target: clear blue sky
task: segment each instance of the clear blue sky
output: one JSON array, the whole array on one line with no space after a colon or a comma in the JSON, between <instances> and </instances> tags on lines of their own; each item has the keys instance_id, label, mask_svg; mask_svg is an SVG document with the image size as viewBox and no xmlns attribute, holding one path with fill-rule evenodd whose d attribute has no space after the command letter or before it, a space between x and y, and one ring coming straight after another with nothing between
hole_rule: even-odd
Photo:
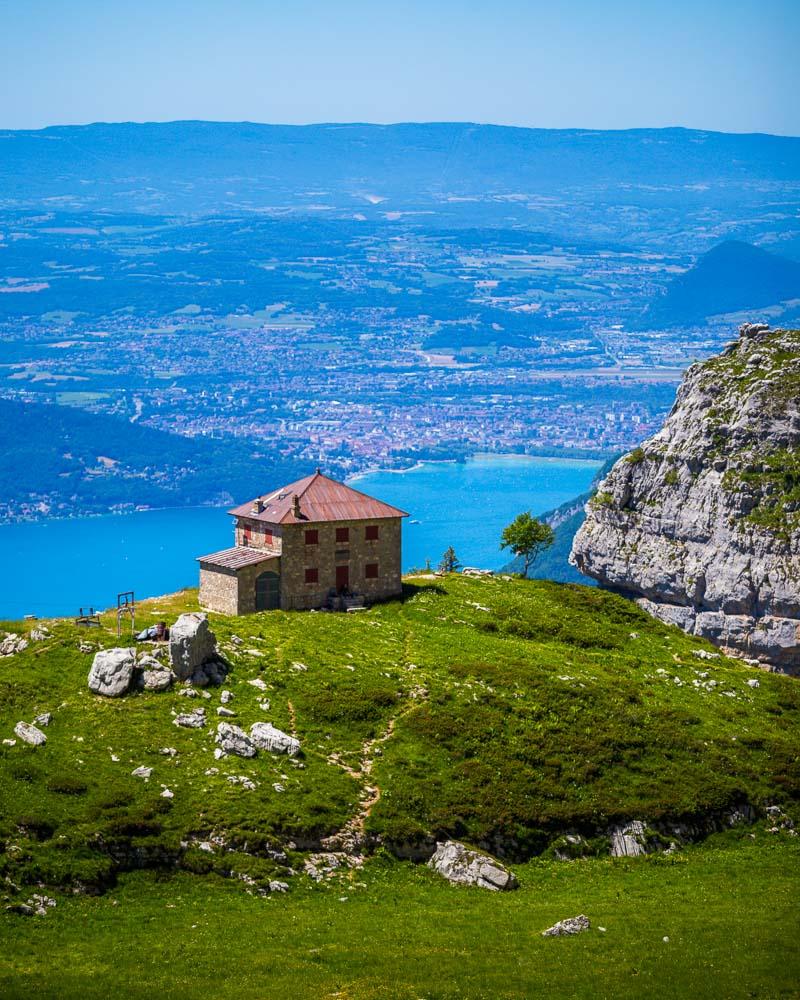
<instances>
[{"instance_id":1,"label":"clear blue sky","mask_svg":"<svg viewBox=\"0 0 800 1000\"><path fill-rule=\"evenodd\" d=\"M371 0L0 0L0 127L23 128L96 121L198 119L274 122L467 120L529 126L607 128L677 125L727 131L758 131L800 135L800 0L673 0L669 2L610 0L414 0L393 3Z\"/></svg>"}]
</instances>

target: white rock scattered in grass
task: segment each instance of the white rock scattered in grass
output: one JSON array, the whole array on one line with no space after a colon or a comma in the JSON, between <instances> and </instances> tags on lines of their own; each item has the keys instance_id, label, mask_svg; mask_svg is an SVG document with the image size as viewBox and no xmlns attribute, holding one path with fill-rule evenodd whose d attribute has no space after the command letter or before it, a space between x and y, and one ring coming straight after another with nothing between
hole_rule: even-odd
<instances>
[{"instance_id":1,"label":"white rock scattered in grass","mask_svg":"<svg viewBox=\"0 0 800 1000\"><path fill-rule=\"evenodd\" d=\"M45 734L35 726L20 720L15 726L14 731L16 736L25 742L33 746L42 746L47 742L47 738Z\"/></svg>"},{"instance_id":2,"label":"white rock scattered in grass","mask_svg":"<svg viewBox=\"0 0 800 1000\"><path fill-rule=\"evenodd\" d=\"M747 685L751 688L755 689L760 687L760 681L756 678L752 678L747 680Z\"/></svg>"},{"instance_id":3,"label":"white rock scattered in grass","mask_svg":"<svg viewBox=\"0 0 800 1000\"><path fill-rule=\"evenodd\" d=\"M285 786L280 783L273 783L272 787L276 792L280 793L285 791Z\"/></svg>"},{"instance_id":4,"label":"white rock scattered in grass","mask_svg":"<svg viewBox=\"0 0 800 1000\"><path fill-rule=\"evenodd\" d=\"M267 686L265 682L260 678L255 678L253 679L249 679L247 683L256 688L263 691L267 691Z\"/></svg>"},{"instance_id":5,"label":"white rock scattered in grass","mask_svg":"<svg viewBox=\"0 0 800 1000\"><path fill-rule=\"evenodd\" d=\"M111 754L110 757L111 761L116 763L120 761L120 757L114 754Z\"/></svg>"},{"instance_id":6,"label":"white rock scattered in grass","mask_svg":"<svg viewBox=\"0 0 800 1000\"><path fill-rule=\"evenodd\" d=\"M232 701L234 697L233 693L229 690L226 689L221 692L220 696L220 700L223 705L226 705Z\"/></svg>"},{"instance_id":7,"label":"white rock scattered in grass","mask_svg":"<svg viewBox=\"0 0 800 1000\"><path fill-rule=\"evenodd\" d=\"M53 716L51 712L47 712L37 715L33 720L35 725L45 727L49 726L52 721Z\"/></svg>"},{"instance_id":8,"label":"white rock scattered in grass","mask_svg":"<svg viewBox=\"0 0 800 1000\"><path fill-rule=\"evenodd\" d=\"M0 657L4 657L13 655L26 649L29 644L27 639L15 633L8 633L0 643Z\"/></svg>"},{"instance_id":9,"label":"white rock scattered in grass","mask_svg":"<svg viewBox=\"0 0 800 1000\"><path fill-rule=\"evenodd\" d=\"M161 793L161 797L165 798L170 799L174 798L174 794L169 788L165 788Z\"/></svg>"},{"instance_id":10,"label":"white rock scattered in grass","mask_svg":"<svg viewBox=\"0 0 800 1000\"><path fill-rule=\"evenodd\" d=\"M232 784L239 785L248 790L255 790L257 784L251 779L244 775L227 775L225 779Z\"/></svg>"},{"instance_id":11,"label":"white rock scattered in grass","mask_svg":"<svg viewBox=\"0 0 800 1000\"><path fill-rule=\"evenodd\" d=\"M218 724L215 740L224 752L247 758L255 756L257 751L254 742L248 734L238 726L228 723L222 722Z\"/></svg>"},{"instance_id":12,"label":"white rock scattered in grass","mask_svg":"<svg viewBox=\"0 0 800 1000\"><path fill-rule=\"evenodd\" d=\"M254 723L250 729L250 736L255 746L260 749L275 753L285 753L291 757L296 756L300 749L300 741L276 728L269 723Z\"/></svg>"},{"instance_id":13,"label":"white rock scattered in grass","mask_svg":"<svg viewBox=\"0 0 800 1000\"><path fill-rule=\"evenodd\" d=\"M309 670L308 666L300 662L295 661L291 663L291 669L298 672L305 672ZM352 658L352 656L349 657Z\"/></svg>"},{"instance_id":14,"label":"white rock scattered in grass","mask_svg":"<svg viewBox=\"0 0 800 1000\"><path fill-rule=\"evenodd\" d=\"M153 768L145 766L139 766L131 772L132 776L140 777L144 779L144 780L148 780L152 772Z\"/></svg>"},{"instance_id":15,"label":"white rock scattered in grass","mask_svg":"<svg viewBox=\"0 0 800 1000\"><path fill-rule=\"evenodd\" d=\"M223 706L219 706L216 711L218 716L223 717L227 717L231 718L236 717L236 713L233 711Z\"/></svg>"},{"instance_id":16,"label":"white rock scattered in grass","mask_svg":"<svg viewBox=\"0 0 800 1000\"><path fill-rule=\"evenodd\" d=\"M556 923L556 924L542 932L542 936L563 936L574 935L589 930L591 925L589 919L582 914L575 917L565 919Z\"/></svg>"},{"instance_id":17,"label":"white rock scattered in grass","mask_svg":"<svg viewBox=\"0 0 800 1000\"><path fill-rule=\"evenodd\" d=\"M172 720L174 725L186 728L201 728L206 724L205 709L200 707L191 713L178 715Z\"/></svg>"},{"instance_id":18,"label":"white rock scattered in grass","mask_svg":"<svg viewBox=\"0 0 800 1000\"><path fill-rule=\"evenodd\" d=\"M226 756L225 751L218 747L214 751L214 758L218 760Z\"/></svg>"},{"instance_id":19,"label":"white rock scattered in grass","mask_svg":"<svg viewBox=\"0 0 800 1000\"><path fill-rule=\"evenodd\" d=\"M16 740L8 738L6 738L2 740L2 744L6 746L15 746L16 744Z\"/></svg>"},{"instance_id":20,"label":"white rock scattered in grass","mask_svg":"<svg viewBox=\"0 0 800 1000\"><path fill-rule=\"evenodd\" d=\"M434 854L428 863L429 867L451 882L477 886L494 891L515 889L518 885L515 876L498 861L490 856L471 850L461 843L453 840L438 843Z\"/></svg>"},{"instance_id":21,"label":"white rock scattered in grass","mask_svg":"<svg viewBox=\"0 0 800 1000\"><path fill-rule=\"evenodd\" d=\"M177 749L170 747L162 747L159 751L160 754L165 756L174 757L177 755Z\"/></svg>"}]
</instances>

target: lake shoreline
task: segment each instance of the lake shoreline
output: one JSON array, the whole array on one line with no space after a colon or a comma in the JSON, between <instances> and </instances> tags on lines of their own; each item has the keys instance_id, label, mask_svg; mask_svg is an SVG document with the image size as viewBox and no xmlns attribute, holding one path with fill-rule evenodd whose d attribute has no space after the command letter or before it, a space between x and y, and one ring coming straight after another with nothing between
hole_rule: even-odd
<instances>
[{"instance_id":1,"label":"lake shoreline","mask_svg":"<svg viewBox=\"0 0 800 1000\"><path fill-rule=\"evenodd\" d=\"M0 619L17 620L28 614L45 617L74 616L80 606L114 607L117 592L133 590L139 599L166 594L198 583L198 556L234 545L229 507L206 504L17 522L0 526L0 559L16 570L0 579ZM410 513L403 526L403 570L438 562L445 549L452 544L463 564L496 570L508 561L499 548L501 530L521 511L542 514L587 491L601 461L493 454L464 462L435 460L420 462L410 469L365 473L356 481L356 488ZM41 565L49 566L47 581L41 580Z\"/></svg>"}]
</instances>

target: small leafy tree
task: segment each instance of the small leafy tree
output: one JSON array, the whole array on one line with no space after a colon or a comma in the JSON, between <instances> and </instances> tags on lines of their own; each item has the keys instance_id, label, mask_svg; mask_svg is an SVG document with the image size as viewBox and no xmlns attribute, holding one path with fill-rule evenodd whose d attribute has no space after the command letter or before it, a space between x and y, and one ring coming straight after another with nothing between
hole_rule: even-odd
<instances>
[{"instance_id":1,"label":"small leafy tree","mask_svg":"<svg viewBox=\"0 0 800 1000\"><path fill-rule=\"evenodd\" d=\"M550 525L532 516L530 512L525 512L518 515L513 522L504 528L501 537L501 549L510 548L515 556L522 558L524 562L523 576L527 577L529 570L541 552L550 547L554 540L554 532Z\"/></svg>"},{"instance_id":2,"label":"small leafy tree","mask_svg":"<svg viewBox=\"0 0 800 1000\"><path fill-rule=\"evenodd\" d=\"M461 568L461 564L453 547L449 546L442 556L439 566L439 571L445 573L452 573L456 572Z\"/></svg>"}]
</instances>

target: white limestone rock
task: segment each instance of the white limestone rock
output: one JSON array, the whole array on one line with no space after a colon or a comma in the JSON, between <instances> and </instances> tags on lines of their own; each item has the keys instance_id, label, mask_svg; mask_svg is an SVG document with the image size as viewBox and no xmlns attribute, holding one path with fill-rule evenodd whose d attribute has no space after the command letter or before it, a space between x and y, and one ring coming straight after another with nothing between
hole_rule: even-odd
<instances>
[{"instance_id":1,"label":"white limestone rock","mask_svg":"<svg viewBox=\"0 0 800 1000\"><path fill-rule=\"evenodd\" d=\"M609 834L611 841L611 857L634 857L643 855L647 853L646 840L646 826L641 820L634 820L627 823L615 826L610 829Z\"/></svg>"},{"instance_id":2,"label":"white limestone rock","mask_svg":"<svg viewBox=\"0 0 800 1000\"><path fill-rule=\"evenodd\" d=\"M205 726L206 720L205 708L200 707L191 713L179 714L173 720L174 725L185 728L201 728Z\"/></svg>"},{"instance_id":3,"label":"white limestone rock","mask_svg":"<svg viewBox=\"0 0 800 1000\"><path fill-rule=\"evenodd\" d=\"M575 917L567 918L556 923L556 924L542 932L542 936L569 936L584 932L589 930L591 925L588 917L582 914Z\"/></svg>"},{"instance_id":4,"label":"white limestone rock","mask_svg":"<svg viewBox=\"0 0 800 1000\"><path fill-rule=\"evenodd\" d=\"M255 757L257 751L253 741L244 730L233 724L222 722L218 726L215 741L226 754L233 754L245 758Z\"/></svg>"},{"instance_id":5,"label":"white limestone rock","mask_svg":"<svg viewBox=\"0 0 800 1000\"><path fill-rule=\"evenodd\" d=\"M514 875L497 860L489 856L470 849L460 842L450 841L437 843L436 850L428 863L429 867L451 882L468 885L473 885L493 891L510 890L518 887L518 883Z\"/></svg>"},{"instance_id":6,"label":"white limestone rock","mask_svg":"<svg viewBox=\"0 0 800 1000\"><path fill-rule=\"evenodd\" d=\"M191 677L197 669L201 667L208 661L217 658L217 648L215 636L209 627L206 614L197 612L188 612L180 615L170 629L169 651L172 670L181 681Z\"/></svg>"},{"instance_id":7,"label":"white limestone rock","mask_svg":"<svg viewBox=\"0 0 800 1000\"><path fill-rule=\"evenodd\" d=\"M574 539L570 562L606 587L635 598L650 613L724 649L792 673L800 673L800 506L792 497L792 475L785 475L800 450L800 395L795 388L800 377L800 331L770 330L762 325L744 325L740 338L719 356L688 368L671 412L660 431L615 464L586 508L586 520Z\"/></svg>"},{"instance_id":8,"label":"white limestone rock","mask_svg":"<svg viewBox=\"0 0 800 1000\"><path fill-rule=\"evenodd\" d=\"M32 724L20 720L16 725L14 729L15 735L20 739L33 746L41 746L47 743L47 737L42 731Z\"/></svg>"},{"instance_id":9,"label":"white limestone rock","mask_svg":"<svg viewBox=\"0 0 800 1000\"><path fill-rule=\"evenodd\" d=\"M29 644L28 639L15 633L8 633L0 642L0 657L4 657L13 655L26 649Z\"/></svg>"},{"instance_id":10,"label":"white limestone rock","mask_svg":"<svg viewBox=\"0 0 800 1000\"><path fill-rule=\"evenodd\" d=\"M285 753L291 757L296 756L300 750L300 741L273 726L269 723L257 722L250 727L250 737L255 746L263 750L274 753Z\"/></svg>"},{"instance_id":11,"label":"white limestone rock","mask_svg":"<svg viewBox=\"0 0 800 1000\"><path fill-rule=\"evenodd\" d=\"M129 691L134 676L135 662L135 650L131 648L113 648L98 651L95 655L88 678L88 685L90 690L95 693L107 697L120 697Z\"/></svg>"}]
</instances>

